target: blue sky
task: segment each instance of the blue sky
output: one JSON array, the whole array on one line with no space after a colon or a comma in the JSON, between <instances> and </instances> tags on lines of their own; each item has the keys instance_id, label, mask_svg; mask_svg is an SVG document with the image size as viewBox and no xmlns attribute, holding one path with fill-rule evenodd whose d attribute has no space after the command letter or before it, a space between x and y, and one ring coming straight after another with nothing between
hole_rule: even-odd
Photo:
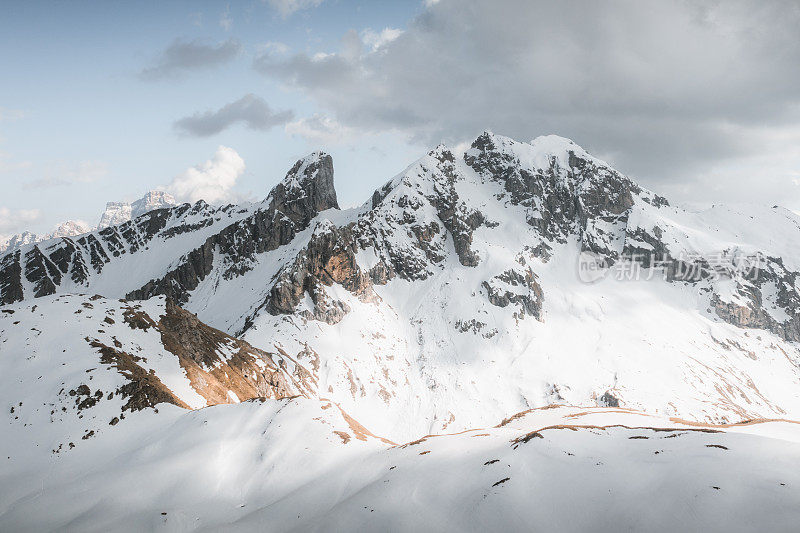
<instances>
[{"instance_id":1,"label":"blue sky","mask_svg":"<svg viewBox=\"0 0 800 533\"><path fill-rule=\"evenodd\" d=\"M420 3L341 1L284 15L266 3L172 2L135 3L123 2L94 2L4 3L0 20L0 63L4 72L0 90L0 137L2 198L0 206L12 209L40 209L43 215L33 223L13 228L46 231L60 221L78 217L95 224L107 201L136 199L151 188L168 184L175 175L212 157L220 144L234 148L246 163L246 170L236 182L235 192L243 198L262 199L298 157L321 147L279 127L257 132L236 125L208 138L194 138L176 132L172 122L196 112L215 109L250 93L265 99L274 110L292 110L298 118L321 111L310 99L254 72L251 59L265 43L279 43L297 50L337 50L343 34L350 28L378 30L404 22L420 10ZM384 135L359 145L338 143L324 148L334 154L339 194L344 205L360 202L367 197L366 184L378 186L417 155L396 135ZM241 45L241 52L232 60L215 68L190 70L178 77L151 81L140 80L139 73L156 62L161 52L177 39L213 45L235 38ZM224 17L231 21L227 30L220 22ZM343 178L358 175L358 183Z\"/></svg>"},{"instance_id":2,"label":"blue sky","mask_svg":"<svg viewBox=\"0 0 800 533\"><path fill-rule=\"evenodd\" d=\"M192 167L210 160L206 180L221 179L212 201L261 200L297 158L319 148L333 154L341 205L354 205L368 198L371 191L441 140L457 146L487 129L523 140L551 132L567 136L651 188L678 201L779 203L800 210L800 41L796 37L800 14L797 2L610 2L602 6L592 2L438 0L434 1L252 0L241 2L2 2L0 15L0 235L28 229L43 233L67 218L96 223L106 201L134 200L151 188L166 187ZM225 161L218 147L230 147L243 163Z\"/></svg>"}]
</instances>

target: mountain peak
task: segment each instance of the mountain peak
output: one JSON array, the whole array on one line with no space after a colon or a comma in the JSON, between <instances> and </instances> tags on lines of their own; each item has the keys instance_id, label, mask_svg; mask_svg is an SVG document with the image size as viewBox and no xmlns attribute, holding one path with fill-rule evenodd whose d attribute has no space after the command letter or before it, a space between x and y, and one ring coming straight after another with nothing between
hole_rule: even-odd
<instances>
[{"instance_id":1,"label":"mountain peak","mask_svg":"<svg viewBox=\"0 0 800 533\"><path fill-rule=\"evenodd\" d=\"M298 160L288 172L282 181L272 189L267 200L285 213L294 213L310 220L317 213L333 208L339 209L337 197L333 179L334 173L333 164L331 156L324 152L316 151Z\"/></svg>"},{"instance_id":2,"label":"mountain peak","mask_svg":"<svg viewBox=\"0 0 800 533\"><path fill-rule=\"evenodd\" d=\"M574 166L570 161L576 158L592 162L601 166L609 166L607 163L593 156L572 140L558 135L551 134L539 136L535 138L528 143L534 150L537 155L549 158L555 157L561 166Z\"/></svg>"},{"instance_id":3,"label":"mountain peak","mask_svg":"<svg viewBox=\"0 0 800 533\"><path fill-rule=\"evenodd\" d=\"M131 218L135 218L143 214L153 210L176 205L175 197L165 191L159 190L153 190L148 192L141 198L131 204Z\"/></svg>"},{"instance_id":4,"label":"mountain peak","mask_svg":"<svg viewBox=\"0 0 800 533\"><path fill-rule=\"evenodd\" d=\"M275 189L282 188L285 192L288 200L293 201L304 199L309 203L309 207L318 212L333 208L339 209L339 203L336 197L336 189L333 184L333 158L324 152L314 152L298 160Z\"/></svg>"},{"instance_id":5,"label":"mountain peak","mask_svg":"<svg viewBox=\"0 0 800 533\"><path fill-rule=\"evenodd\" d=\"M148 192L141 198L131 203L123 202L107 202L106 209L102 215L97 229L103 229L107 227L124 223L148 212L156 209L174 206L176 202L173 196L164 191L157 190L153 190Z\"/></svg>"},{"instance_id":6,"label":"mountain peak","mask_svg":"<svg viewBox=\"0 0 800 533\"><path fill-rule=\"evenodd\" d=\"M88 224L81 220L69 220L58 225L50 236L51 238L66 237L70 237L79 235L90 232L93 228Z\"/></svg>"},{"instance_id":7,"label":"mountain peak","mask_svg":"<svg viewBox=\"0 0 800 533\"><path fill-rule=\"evenodd\" d=\"M452 151L448 146L443 143L440 143L426 155L433 157L441 161L447 160L453 162L455 157Z\"/></svg>"}]
</instances>

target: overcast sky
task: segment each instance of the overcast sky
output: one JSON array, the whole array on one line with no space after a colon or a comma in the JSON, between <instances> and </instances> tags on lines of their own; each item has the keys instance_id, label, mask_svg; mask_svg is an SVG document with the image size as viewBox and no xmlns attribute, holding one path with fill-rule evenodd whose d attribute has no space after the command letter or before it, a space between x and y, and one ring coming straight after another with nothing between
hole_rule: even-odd
<instances>
[{"instance_id":1,"label":"overcast sky","mask_svg":"<svg viewBox=\"0 0 800 533\"><path fill-rule=\"evenodd\" d=\"M152 188L164 188L185 201L225 202L262 199L298 157L319 148L333 154L341 205L358 205L378 186L441 140L454 146L472 140L485 128L523 141L549 132L568 137L644 185L678 202L755 202L800 209L800 2L664 2L563 2L453 0L394 2L331 0L250 0L242 2L3 2L0 13L0 235L28 229L42 233L68 218L96 224L106 201L134 200Z\"/></svg>"}]
</instances>

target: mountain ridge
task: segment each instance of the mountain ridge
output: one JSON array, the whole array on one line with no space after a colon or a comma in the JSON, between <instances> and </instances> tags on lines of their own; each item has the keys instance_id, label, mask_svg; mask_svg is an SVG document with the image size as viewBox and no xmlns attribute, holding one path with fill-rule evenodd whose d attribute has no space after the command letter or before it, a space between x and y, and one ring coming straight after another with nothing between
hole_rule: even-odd
<instances>
[{"instance_id":1,"label":"mountain ridge","mask_svg":"<svg viewBox=\"0 0 800 533\"><path fill-rule=\"evenodd\" d=\"M333 162L327 154L315 153L298 161L261 203L215 208L202 202L154 211L118 226L0 256L0 301L9 302L62 291L98 293L117 298L144 299L164 294L211 326L237 336L262 350L287 353L287 369L308 369L316 386L309 394L331 398L376 431L392 439L482 424L524 409L564 401L579 405L624 405L659 414L713 422L782 417L795 412L800 339L800 244L800 223L779 209L759 209L764 228L747 224L750 216L724 207L694 214L673 206L566 139L545 135L525 144L484 131L461 156L441 144L379 188L358 208L340 210L333 185ZM585 284L578 269L586 256L601 266L602 278ZM736 271L736 260L753 255L763 260L754 278ZM658 265L656 278L625 282L615 269L648 271ZM664 323L685 330L681 338L671 336ZM798 235L798 240L774 238L775 231ZM577 376L573 364L586 367Z\"/></svg>"},{"instance_id":2,"label":"mountain ridge","mask_svg":"<svg viewBox=\"0 0 800 533\"><path fill-rule=\"evenodd\" d=\"M75 237L96 230L100 230L110 226L121 224L155 209L176 205L173 197L164 191L154 190L148 192L141 198L131 203L123 202L108 202L97 226L91 226L87 223L80 220L71 220L58 224L52 233L39 235L28 231L6 237L0 237L0 255L11 252L27 244L33 244L61 237Z\"/></svg>"}]
</instances>

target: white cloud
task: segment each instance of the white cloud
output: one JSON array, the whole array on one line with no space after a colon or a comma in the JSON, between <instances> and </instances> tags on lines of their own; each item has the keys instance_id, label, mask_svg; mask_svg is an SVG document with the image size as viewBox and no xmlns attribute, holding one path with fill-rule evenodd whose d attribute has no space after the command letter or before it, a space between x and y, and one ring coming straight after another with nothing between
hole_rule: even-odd
<instances>
[{"instance_id":1,"label":"white cloud","mask_svg":"<svg viewBox=\"0 0 800 533\"><path fill-rule=\"evenodd\" d=\"M258 54L271 53L269 54L282 55L286 54L291 50L287 44L277 41L269 41L264 43L258 44L256 47L256 51Z\"/></svg>"},{"instance_id":2,"label":"white cloud","mask_svg":"<svg viewBox=\"0 0 800 533\"><path fill-rule=\"evenodd\" d=\"M108 169L107 165L104 161L96 160L89 160L80 162L74 166L64 168L63 174L65 178L74 183L89 183L94 182L104 177L108 174Z\"/></svg>"},{"instance_id":3,"label":"white cloud","mask_svg":"<svg viewBox=\"0 0 800 533\"><path fill-rule=\"evenodd\" d=\"M225 11L221 15L219 20L219 24L225 31L229 31L233 24L233 20L230 14L230 4L227 4Z\"/></svg>"},{"instance_id":4,"label":"white cloud","mask_svg":"<svg viewBox=\"0 0 800 533\"><path fill-rule=\"evenodd\" d=\"M29 161L15 161L10 154L0 151L0 173L16 172L30 168L33 164Z\"/></svg>"},{"instance_id":5,"label":"white cloud","mask_svg":"<svg viewBox=\"0 0 800 533\"><path fill-rule=\"evenodd\" d=\"M213 158L187 170L174 178L170 185L165 188L180 201L193 203L201 199L213 204L223 203L235 200L235 196L232 191L238 179L243 173L245 169L245 164L243 160L234 149L223 146L219 146Z\"/></svg>"},{"instance_id":6,"label":"white cloud","mask_svg":"<svg viewBox=\"0 0 800 533\"><path fill-rule=\"evenodd\" d=\"M24 113L22 110L14 109L9 109L0 107L0 121L5 120L12 120L19 119L24 117Z\"/></svg>"},{"instance_id":7,"label":"white cloud","mask_svg":"<svg viewBox=\"0 0 800 533\"><path fill-rule=\"evenodd\" d=\"M281 16L285 18L298 11L316 7L322 4L324 0L266 0L269 5L278 12Z\"/></svg>"},{"instance_id":8,"label":"white cloud","mask_svg":"<svg viewBox=\"0 0 800 533\"><path fill-rule=\"evenodd\" d=\"M41 211L38 209L10 209L6 207L0 207L0 234L20 232L25 230L27 226L38 221L41 217Z\"/></svg>"},{"instance_id":9,"label":"white cloud","mask_svg":"<svg viewBox=\"0 0 800 533\"><path fill-rule=\"evenodd\" d=\"M83 184L96 182L108 175L108 168L106 162L99 160L86 160L75 164L65 163L58 163L48 169L45 176L41 178L27 182L23 186L24 189L43 189L74 184Z\"/></svg>"},{"instance_id":10,"label":"white cloud","mask_svg":"<svg viewBox=\"0 0 800 533\"><path fill-rule=\"evenodd\" d=\"M398 38L399 36L403 34L403 30L395 28L386 27L379 33L371 29L362 30L361 39L372 51L375 51Z\"/></svg>"},{"instance_id":11,"label":"white cloud","mask_svg":"<svg viewBox=\"0 0 800 533\"><path fill-rule=\"evenodd\" d=\"M320 145L330 145L345 142L352 139L356 134L354 130L341 124L331 117L319 114L314 114L313 116L305 118L286 124L285 129L286 133L290 135L294 135L302 137L311 144Z\"/></svg>"}]
</instances>

